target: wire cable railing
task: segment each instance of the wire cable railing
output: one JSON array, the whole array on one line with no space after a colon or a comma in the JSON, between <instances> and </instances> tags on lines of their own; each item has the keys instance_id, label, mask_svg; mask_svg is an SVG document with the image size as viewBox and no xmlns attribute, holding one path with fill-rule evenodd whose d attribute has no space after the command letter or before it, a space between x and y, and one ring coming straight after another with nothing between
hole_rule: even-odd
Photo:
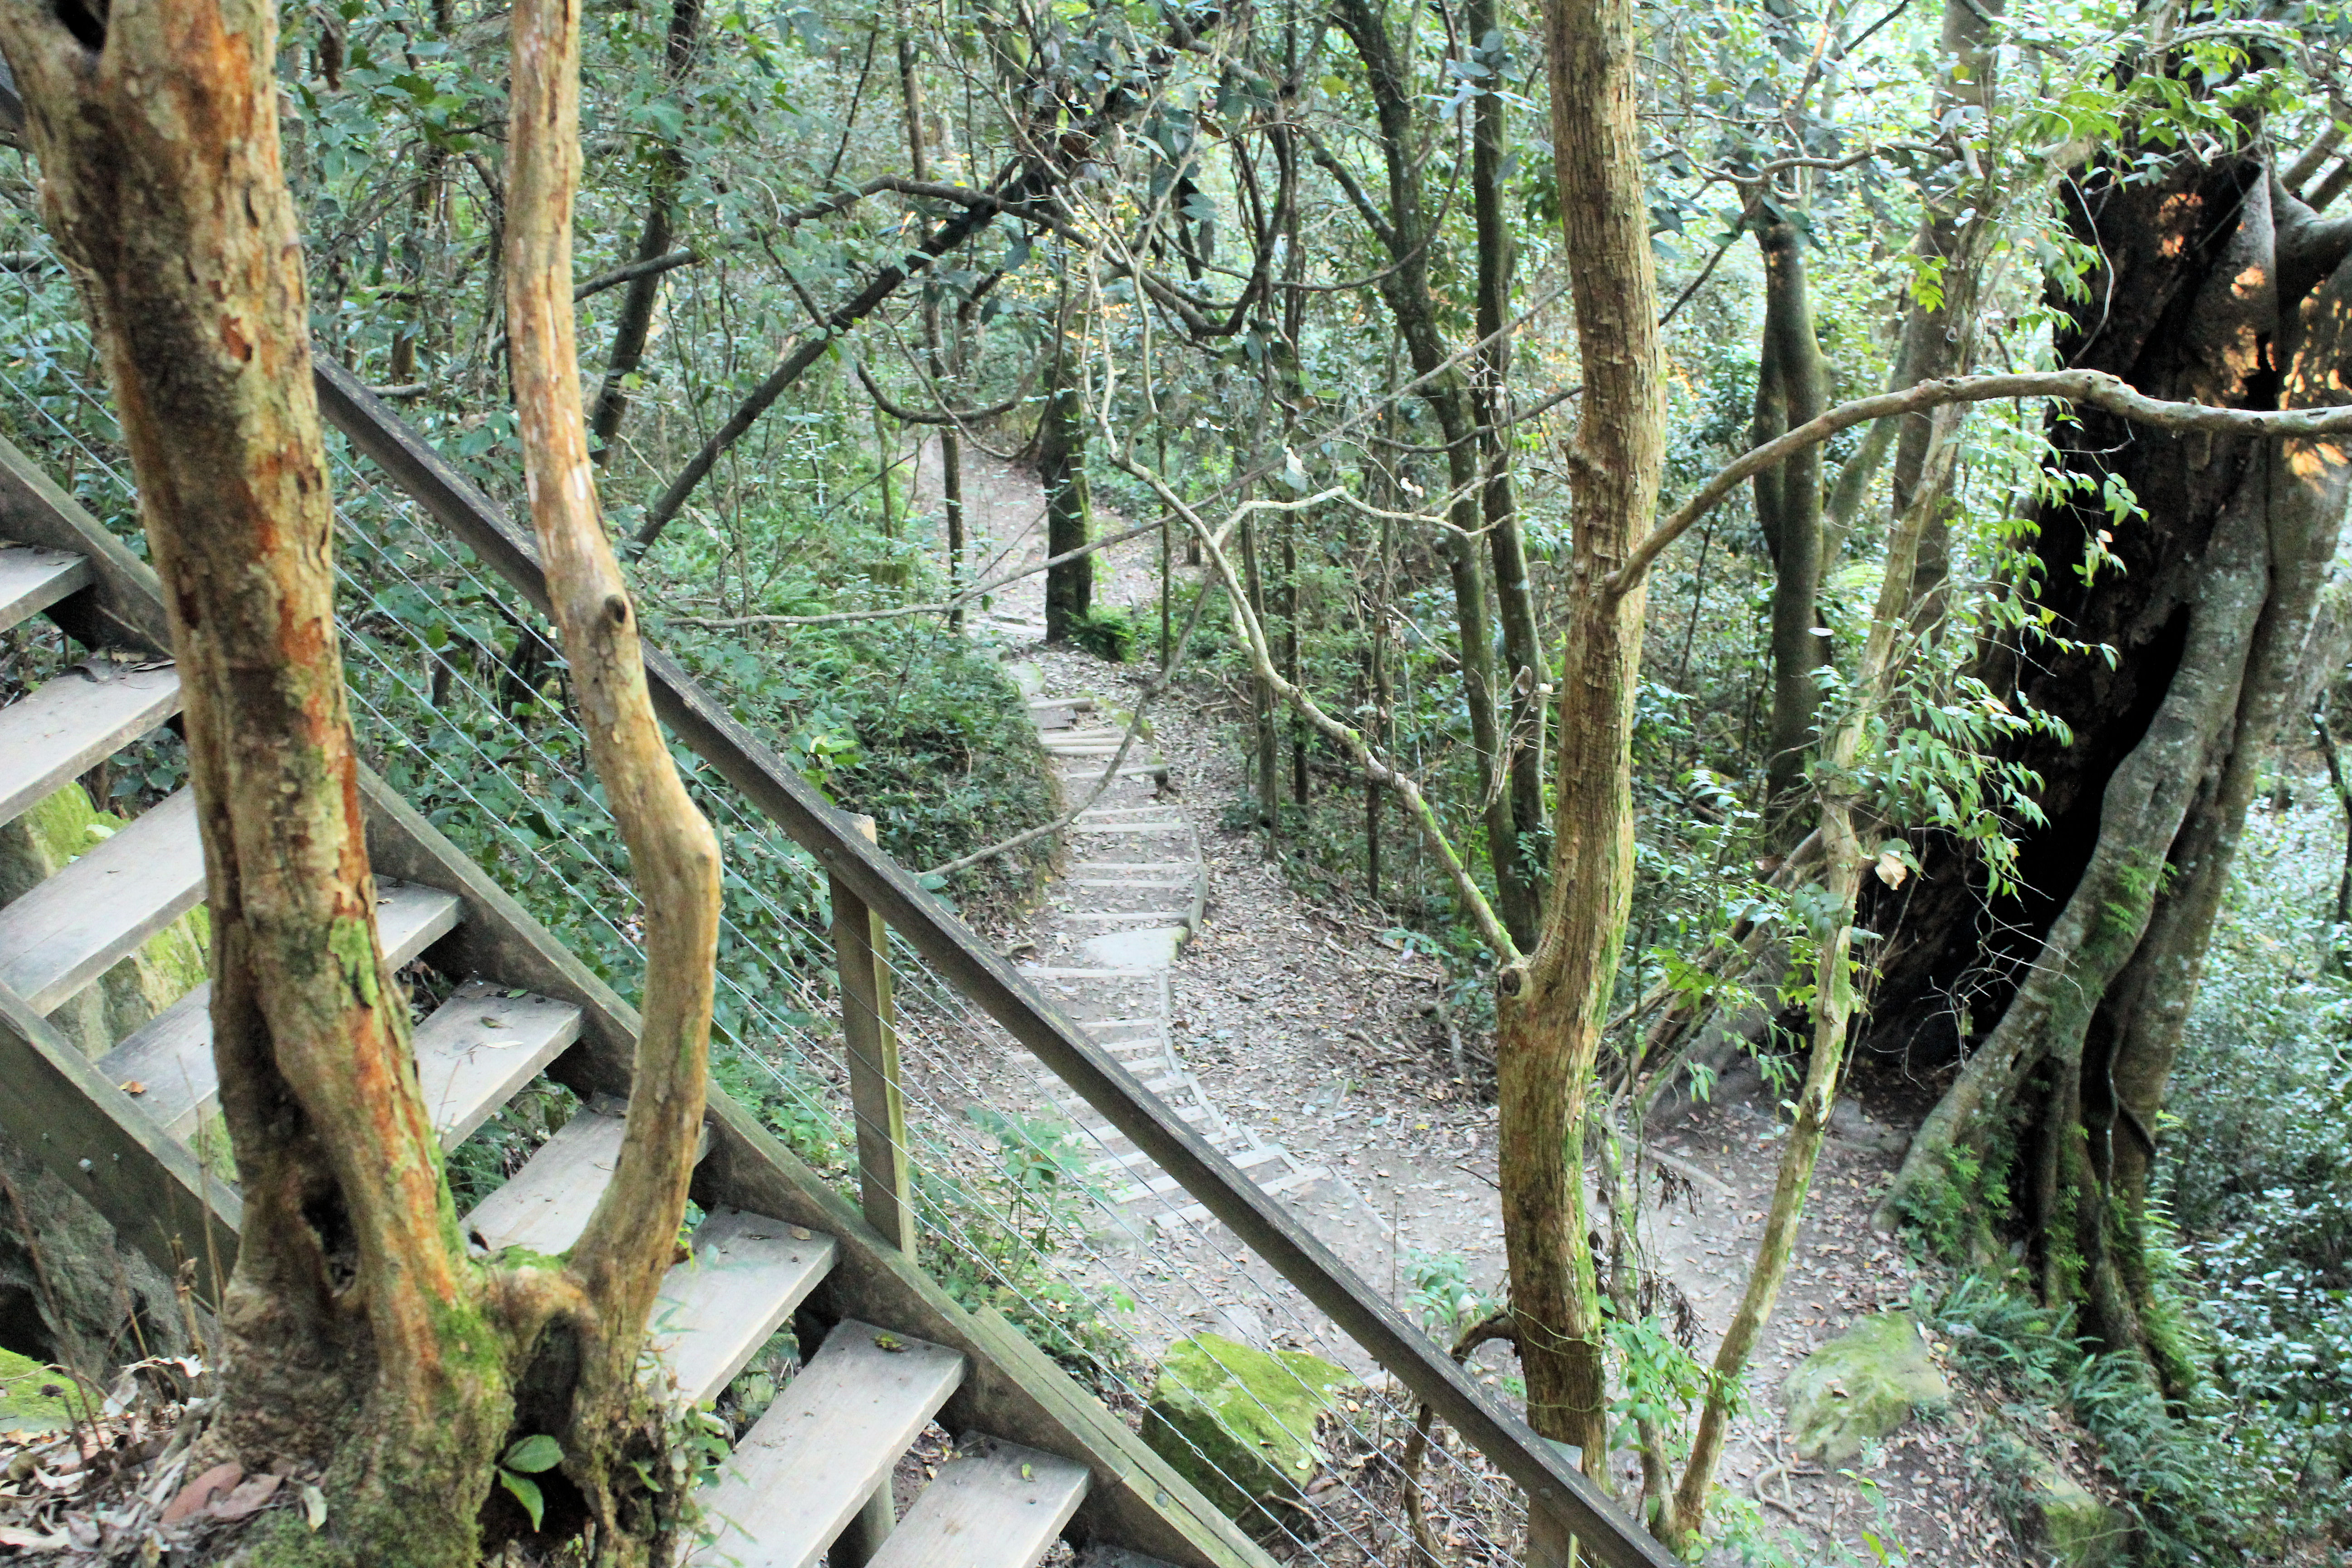
<instances>
[{"instance_id":1,"label":"wire cable railing","mask_svg":"<svg viewBox=\"0 0 2352 1568\"><path fill-rule=\"evenodd\" d=\"M853 1197L860 1172L851 1079L888 1070L854 1042L892 1036L908 1132L890 1152L908 1173L920 1264L967 1307L993 1307L1162 1449L1187 1448L1187 1472L1214 1479L1219 1459L1175 1425L1150 1419L1157 1365L1171 1345L1197 1336L1207 1286L1245 1287L1268 1322L1267 1343L1311 1347L1357 1370L1361 1380L1335 1399L1279 1355L1264 1364L1328 1405L1316 1432L1315 1472L1269 1494L1250 1474L1227 1478L1252 1531L1278 1558L1328 1564L1517 1564L1529 1556L1525 1462L1516 1481L1468 1444L1433 1443L1412 1486L1399 1467L1423 1395L1371 1369L1384 1359L1314 1303L1234 1228L1201 1224L1139 1247L1138 1218L1085 1170L1114 1152L1140 1181L1168 1171L1142 1144L1124 1152L1060 1116L1027 1063L1034 1043L1018 1037L896 926L877 957L894 1003L887 1016L856 1014L836 973L829 866L703 754L672 745L690 791L719 833L726 867L713 1041L714 1073L819 1173ZM625 848L587 763L585 740L565 700L552 629L527 595L345 438L330 437L340 526L338 603L354 724L369 763L625 997L642 987L637 904ZM66 476L75 496L119 533L136 539L135 497L74 295L59 271L21 270L14 310L0 305L0 419ZM519 1164L534 1134L496 1118L454 1163ZM1592 1537L1586 1543L1601 1561L1656 1563L1655 1548ZM10 247L45 247L36 226L8 215ZM1244 1387L1269 1421L1284 1414Z\"/></svg>"}]
</instances>

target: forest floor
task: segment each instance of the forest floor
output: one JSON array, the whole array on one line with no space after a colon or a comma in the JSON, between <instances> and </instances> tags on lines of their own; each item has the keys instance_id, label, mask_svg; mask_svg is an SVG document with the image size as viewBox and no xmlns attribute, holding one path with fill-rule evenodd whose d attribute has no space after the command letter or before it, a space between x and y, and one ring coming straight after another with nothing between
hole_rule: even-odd
<instances>
[{"instance_id":1,"label":"forest floor","mask_svg":"<svg viewBox=\"0 0 2352 1568\"><path fill-rule=\"evenodd\" d=\"M1285 873L1254 829L1227 827L1228 808L1247 793L1238 712L1205 681L1173 689L1150 711L1150 738L1169 771L1161 807L1190 824L1208 874L1207 921L1170 969L1171 1045L1210 1099L1295 1156L1328 1172L1279 1198L1362 1277L1412 1311L1416 1273L1447 1258L1484 1297L1505 1289L1491 1078L1475 1060L1488 1042L1469 1041L1468 1082L1454 1071L1432 959L1401 951L1387 916L1363 900ZM1785 1378L1807 1354L1869 1311L1908 1306L1923 1275L1867 1218L1899 1159L1905 1139L1848 1100L1833 1120L1787 1280L1748 1372L1749 1409L1738 1417L1719 1476L1795 1562L1875 1561L1864 1531L1917 1563L2008 1564L2023 1560L1972 1449L1990 1412L1963 1392L1947 1420L1913 1422L1888 1439L1869 1467L1833 1473L1795 1459L1786 1436ZM1713 1099L1654 1126L1651 1142L1685 1174L1643 1194L1643 1242L1689 1306L1690 1350L1709 1359L1742 1293L1773 1185L1786 1124L1753 1066L1726 1073ZM1165 1291L1168 1316L1235 1337L1316 1351L1371 1373L1370 1362L1220 1226L1157 1248L1139 1282ZM997 595L973 628L1007 659L1042 669L1051 695L1094 694L1101 709L1130 711L1150 679L1159 600L1157 542L1148 536L1098 556L1095 603L1130 607L1139 626L1138 662L1119 666L1066 647L1041 646L1043 577L1030 577ZM1042 499L1033 474L967 448L964 475L975 574L1044 560ZM1050 906L1005 939L1017 953L1055 942ZM1510 1352L1498 1344L1473 1363L1488 1382L1512 1378ZM916 504L936 509L937 470L927 449Z\"/></svg>"}]
</instances>

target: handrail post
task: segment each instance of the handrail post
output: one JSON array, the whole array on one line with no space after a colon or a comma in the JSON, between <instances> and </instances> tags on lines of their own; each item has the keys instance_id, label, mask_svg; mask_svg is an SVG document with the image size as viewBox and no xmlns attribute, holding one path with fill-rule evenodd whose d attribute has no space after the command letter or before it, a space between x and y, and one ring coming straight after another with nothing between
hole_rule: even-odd
<instances>
[{"instance_id":1,"label":"handrail post","mask_svg":"<svg viewBox=\"0 0 2352 1568\"><path fill-rule=\"evenodd\" d=\"M875 1229L910 1257L917 1251L909 1167L907 1160L908 1132L888 963L888 929L882 919L838 875L831 879L834 946L842 994L842 1021L854 1116L863 1214ZM874 819L863 816L853 818L869 843L877 839Z\"/></svg>"},{"instance_id":2,"label":"handrail post","mask_svg":"<svg viewBox=\"0 0 2352 1568\"><path fill-rule=\"evenodd\" d=\"M863 1215L875 1229L910 1258L918 1252L907 1154L908 1134L888 961L888 927L838 875L831 879L833 936L842 1001L842 1021L854 1118ZM846 1568L868 1562L896 1527L892 1482L886 1479L834 1546L829 1560ZM851 817L859 833L870 843L877 841L874 818L861 815Z\"/></svg>"},{"instance_id":3,"label":"handrail post","mask_svg":"<svg viewBox=\"0 0 2352 1568\"><path fill-rule=\"evenodd\" d=\"M1528 1500L1528 1542L1524 1568L1578 1568L1578 1539L1576 1533L1555 1510L1531 1496Z\"/></svg>"}]
</instances>

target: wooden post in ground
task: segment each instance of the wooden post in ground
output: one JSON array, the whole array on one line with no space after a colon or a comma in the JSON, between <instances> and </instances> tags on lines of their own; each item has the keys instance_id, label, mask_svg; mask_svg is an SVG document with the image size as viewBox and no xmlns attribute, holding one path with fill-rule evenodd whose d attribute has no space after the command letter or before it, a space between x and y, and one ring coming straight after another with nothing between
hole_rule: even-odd
<instances>
[{"instance_id":1,"label":"wooden post in ground","mask_svg":"<svg viewBox=\"0 0 2352 1568\"><path fill-rule=\"evenodd\" d=\"M845 882L832 879L833 937L842 993L844 1031L856 1131L863 1215L877 1230L911 1257L917 1249L907 1152L908 1134L892 1005L887 926ZM873 818L860 816L853 819L869 843L877 838Z\"/></svg>"}]
</instances>

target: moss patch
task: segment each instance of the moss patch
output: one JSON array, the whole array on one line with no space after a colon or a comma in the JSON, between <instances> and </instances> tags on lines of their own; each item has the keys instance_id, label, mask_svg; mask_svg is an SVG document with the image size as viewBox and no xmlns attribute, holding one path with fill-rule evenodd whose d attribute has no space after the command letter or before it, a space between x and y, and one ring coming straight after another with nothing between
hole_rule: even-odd
<instances>
[{"instance_id":1,"label":"moss patch","mask_svg":"<svg viewBox=\"0 0 2352 1568\"><path fill-rule=\"evenodd\" d=\"M70 1429L75 1415L69 1401L70 1379L58 1370L0 1348L0 1436L60 1432Z\"/></svg>"},{"instance_id":2,"label":"moss patch","mask_svg":"<svg viewBox=\"0 0 2352 1568\"><path fill-rule=\"evenodd\" d=\"M1786 1387L1790 1430L1800 1454L1830 1465L1848 1464L1861 1455L1864 1443L1886 1436L1916 1414L1938 1414L1949 1401L1949 1387L1908 1314L1881 1312L1860 1319L1847 1332L1813 1352L1790 1375Z\"/></svg>"},{"instance_id":3,"label":"moss patch","mask_svg":"<svg viewBox=\"0 0 2352 1568\"><path fill-rule=\"evenodd\" d=\"M1172 1344L1162 1359L1144 1424L1144 1440L1220 1510L1245 1526L1273 1524L1270 1504L1297 1498L1318 1469L1323 1455L1314 1440L1317 1420L1336 1405L1336 1391L1358 1381L1346 1369L1307 1353L1262 1351L1219 1336L1205 1333Z\"/></svg>"}]
</instances>

